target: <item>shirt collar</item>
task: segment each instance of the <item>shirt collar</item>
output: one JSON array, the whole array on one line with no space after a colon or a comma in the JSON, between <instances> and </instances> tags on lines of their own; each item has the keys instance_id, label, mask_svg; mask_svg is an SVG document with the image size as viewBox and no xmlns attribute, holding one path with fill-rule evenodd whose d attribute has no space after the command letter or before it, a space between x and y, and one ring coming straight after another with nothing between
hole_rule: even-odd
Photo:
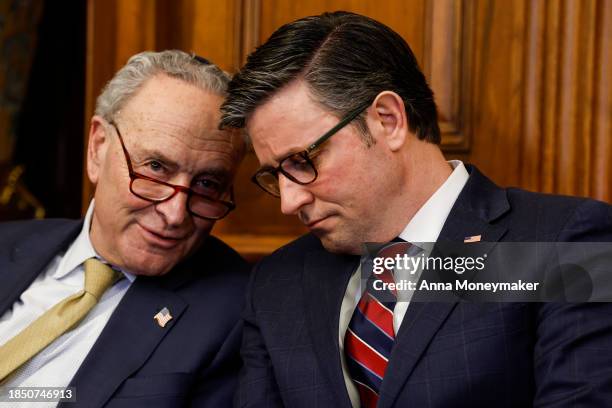
<instances>
[{"instance_id":1,"label":"shirt collar","mask_svg":"<svg viewBox=\"0 0 612 408\"><path fill-rule=\"evenodd\" d=\"M78 268L82 264L88 259L94 257L106 262L95 250L91 242L90 235L90 230L94 207L94 200L92 199L90 203L86 214L84 220L82 228L76 239L66 252L61 261L59 266L53 275L54 279L61 279ZM136 276L125 271L121 271L130 282L134 281Z\"/></svg>"},{"instance_id":2,"label":"shirt collar","mask_svg":"<svg viewBox=\"0 0 612 408\"><path fill-rule=\"evenodd\" d=\"M452 160L448 162L453 169L453 171L447 179L416 213L399 236L404 240L408 242L419 243L432 243L436 242L440 234L448 216L454 204L469 178L469 175L462 161L456 160Z\"/></svg>"}]
</instances>

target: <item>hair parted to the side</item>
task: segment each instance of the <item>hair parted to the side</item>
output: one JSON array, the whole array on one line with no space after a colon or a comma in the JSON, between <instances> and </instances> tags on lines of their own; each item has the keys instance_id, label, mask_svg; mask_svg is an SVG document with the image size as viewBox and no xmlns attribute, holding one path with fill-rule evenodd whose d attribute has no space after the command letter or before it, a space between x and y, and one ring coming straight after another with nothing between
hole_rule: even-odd
<instances>
[{"instance_id":1,"label":"hair parted to the side","mask_svg":"<svg viewBox=\"0 0 612 408\"><path fill-rule=\"evenodd\" d=\"M121 68L105 86L96 101L95 114L108 121L112 120L114 115L134 96L147 80L159 74L163 74L181 80L205 90L224 96L226 95L227 87L231 77L215 65L201 58L179 50L167 50L159 52L144 51L131 57L125 66Z\"/></svg>"},{"instance_id":2,"label":"hair parted to the side","mask_svg":"<svg viewBox=\"0 0 612 408\"><path fill-rule=\"evenodd\" d=\"M245 65L233 78L228 87L228 96L222 107L221 127L243 128L254 110L291 81L299 78L305 81L317 103L340 117L375 99L380 92L387 90L396 92L404 101L410 129L420 138L433 143L440 143L440 132L437 121L437 113L433 94L410 48L403 38L385 25L370 18L349 12L338 11L300 19L285 25L276 30L269 39L249 56ZM354 123L363 134L366 142L372 142L362 113Z\"/></svg>"}]
</instances>

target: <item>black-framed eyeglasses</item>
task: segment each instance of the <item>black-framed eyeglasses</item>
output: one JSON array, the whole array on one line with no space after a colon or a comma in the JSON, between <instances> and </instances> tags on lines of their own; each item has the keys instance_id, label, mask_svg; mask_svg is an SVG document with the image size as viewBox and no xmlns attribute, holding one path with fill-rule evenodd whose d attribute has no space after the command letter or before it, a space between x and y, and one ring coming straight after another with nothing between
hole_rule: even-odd
<instances>
[{"instance_id":1,"label":"black-framed eyeglasses","mask_svg":"<svg viewBox=\"0 0 612 408\"><path fill-rule=\"evenodd\" d=\"M127 164L130 180L129 188L132 194L140 198L157 204L166 201L170 199L180 192L187 194L187 209L189 213L197 217L209 220L217 220L225 217L231 211L235 209L233 188L229 188L229 193L225 193L225 196L229 196L229 200L225 200L205 195L196 191L189 187L173 184L138 173L133 170L132 162L118 127L112 120L108 122L115 129L122 147Z\"/></svg>"},{"instance_id":2,"label":"black-framed eyeglasses","mask_svg":"<svg viewBox=\"0 0 612 408\"><path fill-rule=\"evenodd\" d=\"M292 181L301 185L306 185L315 181L318 177L318 173L311 156L313 152L332 136L352 121L368 107L370 102L352 111L335 126L323 135L301 152L291 154L280 160L279 164L275 167L269 166L262 167L252 176L251 180L266 192L276 197L280 197L279 176L279 172Z\"/></svg>"}]
</instances>

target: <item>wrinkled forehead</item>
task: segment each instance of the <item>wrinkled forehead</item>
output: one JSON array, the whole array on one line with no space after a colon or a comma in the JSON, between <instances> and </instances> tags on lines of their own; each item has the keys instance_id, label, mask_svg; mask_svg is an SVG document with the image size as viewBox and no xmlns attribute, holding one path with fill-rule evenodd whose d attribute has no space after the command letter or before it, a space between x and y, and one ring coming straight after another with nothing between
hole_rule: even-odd
<instances>
[{"instance_id":1,"label":"wrinkled forehead","mask_svg":"<svg viewBox=\"0 0 612 408\"><path fill-rule=\"evenodd\" d=\"M220 130L214 125L215 121L197 120L192 121L182 120L177 120L173 121L155 117L129 117L125 116L120 118L122 133L124 128L133 137L129 137L137 144L150 145L171 143L178 145L182 145L190 149L199 150L206 146L216 146L220 148L223 146L231 146L238 147L240 139L238 132L234 130Z\"/></svg>"},{"instance_id":2,"label":"wrinkled forehead","mask_svg":"<svg viewBox=\"0 0 612 408\"><path fill-rule=\"evenodd\" d=\"M154 119L146 122L128 119L124 121L125 125L120 128L125 142L132 150L143 155L153 152L175 162L182 167L200 167L207 163L214 163L229 170L237 166L243 154L243 142L237 131L220 130L216 127L196 124L174 123Z\"/></svg>"},{"instance_id":3,"label":"wrinkled forehead","mask_svg":"<svg viewBox=\"0 0 612 408\"><path fill-rule=\"evenodd\" d=\"M176 154L178 159L184 156L196 156L200 154L230 156L234 161L240 157L242 142L238 132L230 130L219 130L218 125L220 118L220 107L224 96L200 88L177 79L161 76L149 80L143 87L123 108L117 115L117 120L121 125L122 133L129 133L128 137L134 145L152 149L165 149Z\"/></svg>"},{"instance_id":4,"label":"wrinkled forehead","mask_svg":"<svg viewBox=\"0 0 612 408\"><path fill-rule=\"evenodd\" d=\"M219 107L223 98L221 96L176 79L162 77L148 80L143 86L126 104L118 114L120 118L138 130L152 131L178 129L188 137L201 139L216 128L220 115Z\"/></svg>"},{"instance_id":5,"label":"wrinkled forehead","mask_svg":"<svg viewBox=\"0 0 612 408\"><path fill-rule=\"evenodd\" d=\"M128 103L117 115L131 125L146 130L153 130L160 126L175 126L192 132L194 137L200 137L218 128L217 124L220 116L217 104L214 97L206 97L207 101L193 99L181 100L163 100L163 97L157 98L153 98L145 103Z\"/></svg>"}]
</instances>

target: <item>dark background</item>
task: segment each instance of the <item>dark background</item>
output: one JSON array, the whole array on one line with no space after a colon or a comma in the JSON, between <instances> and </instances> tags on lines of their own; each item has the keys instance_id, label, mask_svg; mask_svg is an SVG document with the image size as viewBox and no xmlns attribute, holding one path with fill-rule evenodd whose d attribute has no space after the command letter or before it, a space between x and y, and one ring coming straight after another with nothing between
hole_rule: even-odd
<instances>
[{"instance_id":1,"label":"dark background","mask_svg":"<svg viewBox=\"0 0 612 408\"><path fill-rule=\"evenodd\" d=\"M86 15L86 1L51 1L45 3L38 29L38 38L25 101L17 125L17 142L14 155L14 163L25 165L24 181L28 188L42 203L46 210L46 217L81 218L81 194L82 190L85 83Z\"/></svg>"}]
</instances>

